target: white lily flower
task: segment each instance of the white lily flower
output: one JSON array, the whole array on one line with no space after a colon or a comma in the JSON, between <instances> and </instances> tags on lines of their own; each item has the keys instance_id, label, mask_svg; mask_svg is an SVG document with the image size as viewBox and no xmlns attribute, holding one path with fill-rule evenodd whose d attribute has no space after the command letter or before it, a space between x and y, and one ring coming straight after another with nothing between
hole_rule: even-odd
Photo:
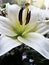
<instances>
[{"instance_id":1,"label":"white lily flower","mask_svg":"<svg viewBox=\"0 0 49 65\"><path fill-rule=\"evenodd\" d=\"M4 34L3 38L1 39L0 40L0 56L6 53L12 49L22 44L23 43L33 48L34 49L46 58L49 59L49 40L47 40L44 36L39 33L35 32L39 29L40 29L39 24L41 22L32 20L32 16L34 16L30 13L32 13L32 9L31 8L30 10L31 6L25 7L27 8L22 8L17 5L13 4L13 5L8 4L6 5L7 17L0 16L0 32Z\"/></svg>"}]
</instances>

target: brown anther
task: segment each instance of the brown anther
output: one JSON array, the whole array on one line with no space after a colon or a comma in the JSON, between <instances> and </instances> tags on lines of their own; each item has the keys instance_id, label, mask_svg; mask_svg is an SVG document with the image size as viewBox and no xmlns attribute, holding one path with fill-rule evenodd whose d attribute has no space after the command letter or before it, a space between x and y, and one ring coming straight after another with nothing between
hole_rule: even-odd
<instances>
[{"instance_id":1,"label":"brown anther","mask_svg":"<svg viewBox=\"0 0 49 65\"><path fill-rule=\"evenodd\" d=\"M25 5L26 7L30 5L30 3L25 3Z\"/></svg>"}]
</instances>

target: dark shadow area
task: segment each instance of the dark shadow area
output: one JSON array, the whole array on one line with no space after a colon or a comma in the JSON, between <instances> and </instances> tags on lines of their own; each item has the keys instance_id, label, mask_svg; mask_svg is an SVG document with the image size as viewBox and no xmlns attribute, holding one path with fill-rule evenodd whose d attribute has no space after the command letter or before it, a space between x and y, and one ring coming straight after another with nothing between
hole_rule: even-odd
<instances>
[{"instance_id":1,"label":"dark shadow area","mask_svg":"<svg viewBox=\"0 0 49 65\"><path fill-rule=\"evenodd\" d=\"M47 60L34 50L31 48L30 48L27 46L23 44L24 45L22 45L18 47L13 49L6 54L1 57L0 58L0 65L49 65L49 60Z\"/></svg>"}]
</instances>

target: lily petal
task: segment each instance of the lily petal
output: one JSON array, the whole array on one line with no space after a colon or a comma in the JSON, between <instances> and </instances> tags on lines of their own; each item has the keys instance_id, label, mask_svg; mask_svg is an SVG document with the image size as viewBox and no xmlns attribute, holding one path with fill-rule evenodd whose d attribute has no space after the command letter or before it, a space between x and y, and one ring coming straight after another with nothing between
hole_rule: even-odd
<instances>
[{"instance_id":1,"label":"lily petal","mask_svg":"<svg viewBox=\"0 0 49 65\"><path fill-rule=\"evenodd\" d=\"M0 26L0 31L3 35L4 34L8 36L12 36L10 37L15 36L17 35L17 34L11 30L7 28L2 26L1 24Z\"/></svg>"},{"instance_id":2,"label":"lily petal","mask_svg":"<svg viewBox=\"0 0 49 65\"><path fill-rule=\"evenodd\" d=\"M16 28L11 24L9 19L2 16L0 16L0 32L7 35L12 36L16 36L17 34L12 30Z\"/></svg>"},{"instance_id":3,"label":"lily petal","mask_svg":"<svg viewBox=\"0 0 49 65\"><path fill-rule=\"evenodd\" d=\"M1 24L7 27L7 28L11 27L11 26L15 28L15 24L14 26L12 22L11 21L10 19L9 21L9 18L1 16L0 17L0 24Z\"/></svg>"},{"instance_id":4,"label":"lily petal","mask_svg":"<svg viewBox=\"0 0 49 65\"><path fill-rule=\"evenodd\" d=\"M26 35L26 37L18 37L18 40L27 45L34 49L46 58L49 59L49 42L45 37L40 34L36 33L28 33L30 34Z\"/></svg>"},{"instance_id":5,"label":"lily petal","mask_svg":"<svg viewBox=\"0 0 49 65\"><path fill-rule=\"evenodd\" d=\"M43 23L39 24L39 26L37 28L36 32L42 34L43 35L48 33L49 31L49 25L45 23Z\"/></svg>"},{"instance_id":6,"label":"lily petal","mask_svg":"<svg viewBox=\"0 0 49 65\"><path fill-rule=\"evenodd\" d=\"M17 19L18 19L18 15L20 10L20 7L19 6L15 4L11 5L8 3L6 5L6 10L8 15L7 16L11 21L12 23L16 23Z\"/></svg>"},{"instance_id":7,"label":"lily petal","mask_svg":"<svg viewBox=\"0 0 49 65\"><path fill-rule=\"evenodd\" d=\"M31 12L31 17L30 21L33 21L31 20L36 21L38 21L36 20L42 21L46 19L47 18L49 18L49 10L40 9L40 8L30 5L29 8L29 9Z\"/></svg>"},{"instance_id":8,"label":"lily petal","mask_svg":"<svg viewBox=\"0 0 49 65\"><path fill-rule=\"evenodd\" d=\"M43 20L47 18L49 18L49 10L43 10L41 9L40 15L43 19Z\"/></svg>"},{"instance_id":9,"label":"lily petal","mask_svg":"<svg viewBox=\"0 0 49 65\"><path fill-rule=\"evenodd\" d=\"M19 42L20 41L14 40L12 39L4 36L0 39L0 56L6 53L12 49L20 45L22 44Z\"/></svg>"},{"instance_id":10,"label":"lily petal","mask_svg":"<svg viewBox=\"0 0 49 65\"><path fill-rule=\"evenodd\" d=\"M31 17L30 22L31 22L34 21L32 22L39 20L39 18L40 8L30 5L29 8L29 9L31 12Z\"/></svg>"}]
</instances>

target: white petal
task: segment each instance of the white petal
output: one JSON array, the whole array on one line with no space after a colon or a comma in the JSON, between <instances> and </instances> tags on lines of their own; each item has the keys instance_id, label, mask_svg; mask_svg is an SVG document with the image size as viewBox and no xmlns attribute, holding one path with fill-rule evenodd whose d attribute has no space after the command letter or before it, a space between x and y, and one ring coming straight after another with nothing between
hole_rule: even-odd
<instances>
[{"instance_id":1,"label":"white petal","mask_svg":"<svg viewBox=\"0 0 49 65\"><path fill-rule=\"evenodd\" d=\"M11 22L12 22L16 23L18 16L19 10L20 12L20 7L19 6L15 4L11 5L9 4L10 3L6 4L6 10L8 14L7 16L10 18Z\"/></svg>"},{"instance_id":2,"label":"white petal","mask_svg":"<svg viewBox=\"0 0 49 65\"><path fill-rule=\"evenodd\" d=\"M42 10L41 8L40 16L44 19L49 18L49 10Z\"/></svg>"},{"instance_id":3,"label":"white petal","mask_svg":"<svg viewBox=\"0 0 49 65\"><path fill-rule=\"evenodd\" d=\"M48 8L49 10L49 0L45 0L44 4L47 10Z\"/></svg>"},{"instance_id":4,"label":"white petal","mask_svg":"<svg viewBox=\"0 0 49 65\"><path fill-rule=\"evenodd\" d=\"M41 35L37 33L29 33L26 37L22 38L24 37L18 37L18 40L27 45L33 48L34 49L46 58L49 59L49 41Z\"/></svg>"},{"instance_id":5,"label":"white petal","mask_svg":"<svg viewBox=\"0 0 49 65\"><path fill-rule=\"evenodd\" d=\"M41 11L40 8L33 6L32 7L30 4L29 9L31 12L31 16L30 23L31 21L36 22L37 20L41 20L42 19L40 15L39 15Z\"/></svg>"},{"instance_id":6,"label":"white petal","mask_svg":"<svg viewBox=\"0 0 49 65\"><path fill-rule=\"evenodd\" d=\"M7 28L0 25L0 32L3 34L10 36L16 36L17 34L11 30Z\"/></svg>"},{"instance_id":7,"label":"white petal","mask_svg":"<svg viewBox=\"0 0 49 65\"><path fill-rule=\"evenodd\" d=\"M1 24L9 28L10 26L11 28L11 26L15 28L16 26L12 23L11 19L10 21L7 17L0 16L0 24Z\"/></svg>"},{"instance_id":8,"label":"white petal","mask_svg":"<svg viewBox=\"0 0 49 65\"><path fill-rule=\"evenodd\" d=\"M4 36L4 38L3 36L1 40L0 38L0 56L6 53L12 49L22 44L18 41L16 40L14 40L12 39Z\"/></svg>"},{"instance_id":9,"label":"white petal","mask_svg":"<svg viewBox=\"0 0 49 65\"><path fill-rule=\"evenodd\" d=\"M31 12L31 17L30 21L35 21L39 20L42 21L47 18L49 18L49 10L44 10L34 6L32 6L30 4L29 9Z\"/></svg>"},{"instance_id":10,"label":"white petal","mask_svg":"<svg viewBox=\"0 0 49 65\"><path fill-rule=\"evenodd\" d=\"M37 32L43 35L48 33L49 31L49 25L45 23L45 25L43 22L41 25L40 23L36 31Z\"/></svg>"},{"instance_id":11,"label":"white petal","mask_svg":"<svg viewBox=\"0 0 49 65\"><path fill-rule=\"evenodd\" d=\"M13 29L17 29L11 24L9 19L2 16L0 16L0 32L7 35L12 36L16 36L17 35Z\"/></svg>"}]
</instances>

